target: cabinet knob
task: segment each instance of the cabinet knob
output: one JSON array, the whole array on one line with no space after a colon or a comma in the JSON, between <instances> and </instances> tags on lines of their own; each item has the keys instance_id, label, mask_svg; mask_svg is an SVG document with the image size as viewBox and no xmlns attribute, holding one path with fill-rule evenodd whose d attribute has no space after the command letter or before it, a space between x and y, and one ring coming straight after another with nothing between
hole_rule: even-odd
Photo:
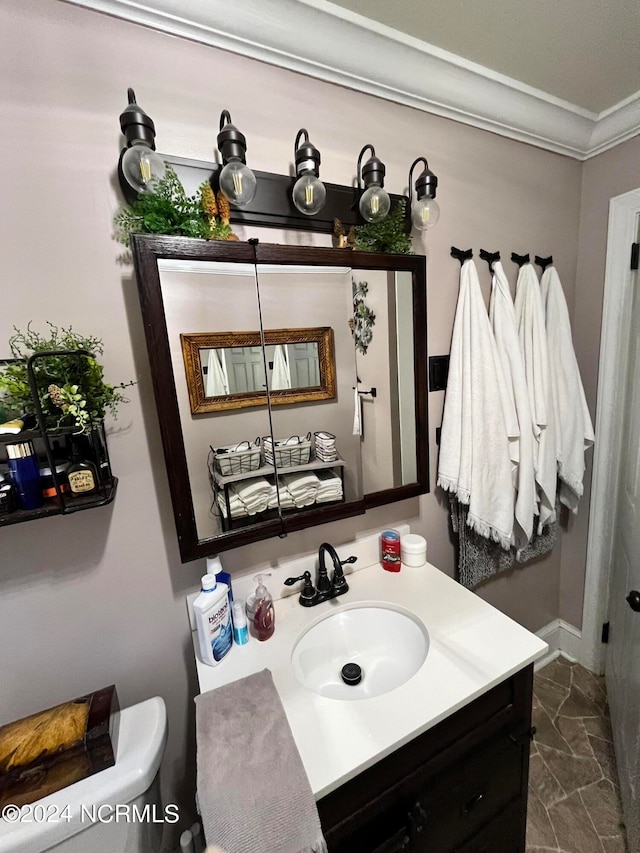
<instances>
[{"instance_id":1,"label":"cabinet knob","mask_svg":"<svg viewBox=\"0 0 640 853\"><path fill-rule=\"evenodd\" d=\"M527 730L523 733L519 734L515 734L511 733L508 736L512 743L519 746L529 741L533 741L535 735L537 730L534 725Z\"/></svg>"},{"instance_id":2,"label":"cabinet knob","mask_svg":"<svg viewBox=\"0 0 640 853\"><path fill-rule=\"evenodd\" d=\"M626 599L630 606L632 610L636 612L640 612L640 591L632 590L628 595Z\"/></svg>"},{"instance_id":3,"label":"cabinet knob","mask_svg":"<svg viewBox=\"0 0 640 853\"><path fill-rule=\"evenodd\" d=\"M411 839L413 840L422 833L425 828L428 819L425 811L419 801L417 801L408 813L408 819Z\"/></svg>"},{"instance_id":4,"label":"cabinet knob","mask_svg":"<svg viewBox=\"0 0 640 853\"><path fill-rule=\"evenodd\" d=\"M464 813L467 814L471 811L484 800L485 794L482 792L472 797L465 805L463 809Z\"/></svg>"}]
</instances>

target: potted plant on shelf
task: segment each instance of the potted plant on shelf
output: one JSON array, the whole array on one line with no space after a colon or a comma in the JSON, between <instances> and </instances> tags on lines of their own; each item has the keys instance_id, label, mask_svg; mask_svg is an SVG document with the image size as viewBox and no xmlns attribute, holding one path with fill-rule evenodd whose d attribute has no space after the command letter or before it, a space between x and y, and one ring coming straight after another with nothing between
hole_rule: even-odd
<instances>
[{"instance_id":1,"label":"potted plant on shelf","mask_svg":"<svg viewBox=\"0 0 640 853\"><path fill-rule=\"evenodd\" d=\"M48 337L34 331L29 323L25 332L15 328L15 334L8 340L12 358L0 368L0 408L18 417L35 411L26 362L32 354L43 353L33 364L33 373L44 420L40 427L49 430L69 428L78 433L88 433L103 419L107 410L116 418L119 404L128 402L121 389L136 383L132 381L112 385L103 379L103 368L95 356L103 354L103 343L98 337L79 335L70 328L60 328L49 322ZM90 355L74 354L79 350L86 350ZM63 354L43 355L53 351Z\"/></svg>"}]
</instances>

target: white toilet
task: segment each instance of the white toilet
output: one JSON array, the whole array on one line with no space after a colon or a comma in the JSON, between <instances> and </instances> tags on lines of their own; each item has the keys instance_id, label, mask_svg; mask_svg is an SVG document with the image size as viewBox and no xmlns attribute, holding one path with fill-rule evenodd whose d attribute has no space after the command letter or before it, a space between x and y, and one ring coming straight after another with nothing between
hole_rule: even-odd
<instances>
[{"instance_id":1,"label":"white toilet","mask_svg":"<svg viewBox=\"0 0 640 853\"><path fill-rule=\"evenodd\" d=\"M115 767L111 767L44 798L22 811L31 809L30 822L0 820L0 853L117 853L160 853L165 813L170 821L177 819L177 809L163 810L160 799L158 773L166 742L167 730L165 705L162 698L156 697L121 710Z\"/></svg>"}]
</instances>

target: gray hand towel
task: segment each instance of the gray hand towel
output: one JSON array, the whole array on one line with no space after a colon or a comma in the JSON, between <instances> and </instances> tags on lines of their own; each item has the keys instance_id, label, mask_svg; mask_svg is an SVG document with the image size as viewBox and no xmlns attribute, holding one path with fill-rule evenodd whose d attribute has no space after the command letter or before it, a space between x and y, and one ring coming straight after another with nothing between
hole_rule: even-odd
<instances>
[{"instance_id":1,"label":"gray hand towel","mask_svg":"<svg viewBox=\"0 0 640 853\"><path fill-rule=\"evenodd\" d=\"M313 794L270 671L265 670L196 697L197 787L199 805L207 844L217 845L228 853L327 853Z\"/></svg>"},{"instance_id":2,"label":"gray hand towel","mask_svg":"<svg viewBox=\"0 0 640 853\"><path fill-rule=\"evenodd\" d=\"M468 507L453 496L450 499L450 514L453 530L458 536L458 579L461 585L469 589L474 589L481 583L498 574L551 552L556 543L558 531L558 522L554 521L546 524L541 533L537 533L538 518L534 517L532 538L526 547L518 553L512 546L508 551L501 548L500 544L481 536L466 524ZM559 503L555 511L559 513Z\"/></svg>"}]
</instances>

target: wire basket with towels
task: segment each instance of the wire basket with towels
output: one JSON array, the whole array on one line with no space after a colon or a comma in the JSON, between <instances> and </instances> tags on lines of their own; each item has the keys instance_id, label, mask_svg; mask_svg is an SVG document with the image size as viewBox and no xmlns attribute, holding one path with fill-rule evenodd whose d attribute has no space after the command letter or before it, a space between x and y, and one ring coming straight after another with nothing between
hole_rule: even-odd
<instances>
[{"instance_id":1,"label":"wire basket with towels","mask_svg":"<svg viewBox=\"0 0 640 853\"><path fill-rule=\"evenodd\" d=\"M286 439L278 439L274 440L269 436L263 437L264 457L267 464L274 465L274 457L276 467L283 468L306 464L310 461L311 441L311 433L309 432L306 437L292 436Z\"/></svg>"},{"instance_id":2,"label":"wire basket with towels","mask_svg":"<svg viewBox=\"0 0 640 853\"><path fill-rule=\"evenodd\" d=\"M260 438L256 438L253 443L247 440L234 445L223 446L215 449L211 446L212 459L222 476L230 476L249 473L260 468L261 464L262 450L260 446Z\"/></svg>"}]
</instances>

